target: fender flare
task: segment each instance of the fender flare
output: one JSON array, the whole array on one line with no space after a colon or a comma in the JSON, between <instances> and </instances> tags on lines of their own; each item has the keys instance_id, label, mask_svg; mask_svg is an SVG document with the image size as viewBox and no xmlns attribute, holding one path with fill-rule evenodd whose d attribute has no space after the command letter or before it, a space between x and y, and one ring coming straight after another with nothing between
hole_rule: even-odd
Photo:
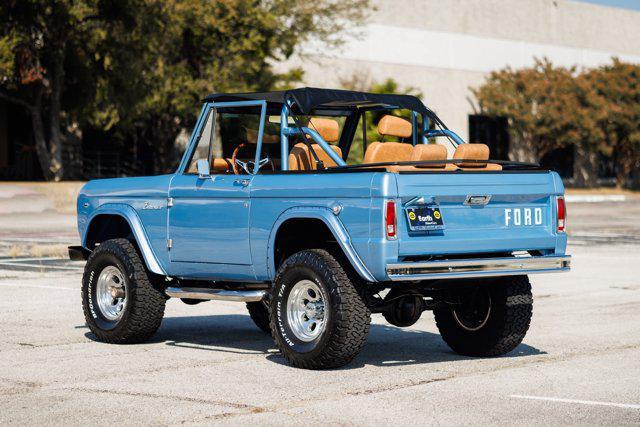
<instances>
[{"instance_id":1,"label":"fender flare","mask_svg":"<svg viewBox=\"0 0 640 427\"><path fill-rule=\"evenodd\" d=\"M267 249L267 263L268 273L271 279L275 279L276 272L274 255L275 239L278 231L281 225L286 221L290 219L299 219L304 218L321 220L329 229L340 246L349 261L357 273L365 280L369 282L377 282L357 253L351 242L351 238L340 220L329 208L321 206L309 206L307 207L293 207L282 212L275 222L270 232Z\"/></svg>"},{"instance_id":2,"label":"fender flare","mask_svg":"<svg viewBox=\"0 0 640 427\"><path fill-rule=\"evenodd\" d=\"M159 262L151 246L147 235L142 225L142 223L136 211L129 204L115 203L109 203L101 206L93 212L92 212L87 221L88 224L82 237L82 246L86 248L86 239L92 223L95 218L100 215L112 215L119 216L125 219L129 225L131 230L142 253L143 259L148 269L152 272L161 275L167 275Z\"/></svg>"}]
</instances>

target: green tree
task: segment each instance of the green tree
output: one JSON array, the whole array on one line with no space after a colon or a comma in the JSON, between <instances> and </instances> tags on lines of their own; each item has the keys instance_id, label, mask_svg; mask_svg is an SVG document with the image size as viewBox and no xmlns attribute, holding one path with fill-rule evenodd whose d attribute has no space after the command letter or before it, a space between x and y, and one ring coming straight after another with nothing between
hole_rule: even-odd
<instances>
[{"instance_id":1,"label":"green tree","mask_svg":"<svg viewBox=\"0 0 640 427\"><path fill-rule=\"evenodd\" d=\"M509 156L512 160L533 162L538 160L554 149L570 146L575 146L574 169L575 185L580 186L595 186L597 177L597 152L607 150L603 131L599 125L604 113L600 108L594 108L602 103L592 86L580 76L575 68L555 67L547 60L538 60L533 67L516 70L508 68L490 74L483 86L473 90L482 114L506 117L509 123L510 139Z\"/></svg>"},{"instance_id":2,"label":"green tree","mask_svg":"<svg viewBox=\"0 0 640 427\"><path fill-rule=\"evenodd\" d=\"M597 117L607 144L610 149L608 154L613 155L616 165L616 182L618 187L629 186L640 186L640 133L640 65L624 63L614 58L613 63L594 70L590 70L584 74L583 80L596 91L598 97L597 104L593 106L592 113Z\"/></svg>"},{"instance_id":3,"label":"green tree","mask_svg":"<svg viewBox=\"0 0 640 427\"><path fill-rule=\"evenodd\" d=\"M301 43L314 39L335 45L341 43L345 34L366 18L369 0L342 1L334 0L170 0L52 0L6 0L0 7L0 98L25 108L31 116L38 157L47 179L61 179L63 175L62 146L70 129L99 130L118 140L138 140L153 144L156 154L155 164L157 172L167 170L174 161L174 142L179 132L191 125L198 100L205 94L214 91L265 90L289 84L302 76L299 69L280 75L273 71L272 63L290 57Z\"/></svg>"},{"instance_id":4,"label":"green tree","mask_svg":"<svg viewBox=\"0 0 640 427\"><path fill-rule=\"evenodd\" d=\"M46 178L58 180L64 176L62 145L72 129L84 124L88 114L96 114L88 109L100 88L100 80L108 76L109 68L120 67L119 73L129 79L128 90L135 84L131 74L140 61L126 62L127 57L136 59L145 46L134 44L142 35L152 30L153 21L160 10L157 5L134 0L89 2L85 1L8 0L0 4L0 20L3 24L0 30L0 98L24 108L30 116L38 158ZM125 90L119 94L122 99L130 92Z\"/></svg>"}]
</instances>

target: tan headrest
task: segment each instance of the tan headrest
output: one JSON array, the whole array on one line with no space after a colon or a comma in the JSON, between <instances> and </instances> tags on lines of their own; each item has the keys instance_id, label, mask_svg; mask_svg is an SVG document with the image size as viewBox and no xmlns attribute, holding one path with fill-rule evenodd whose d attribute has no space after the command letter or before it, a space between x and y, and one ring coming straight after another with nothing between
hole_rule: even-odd
<instances>
[{"instance_id":1,"label":"tan headrest","mask_svg":"<svg viewBox=\"0 0 640 427\"><path fill-rule=\"evenodd\" d=\"M401 138L406 138L411 137L412 133L412 126L410 122L401 118L389 115L385 115L378 123L378 132L380 135L393 136Z\"/></svg>"},{"instance_id":2,"label":"tan headrest","mask_svg":"<svg viewBox=\"0 0 640 427\"><path fill-rule=\"evenodd\" d=\"M291 150L289 157L289 170L315 170L316 168L315 159L309 150L308 146L304 143L297 143ZM336 162L332 159L329 156L318 144L310 144L316 154L318 159L322 161L324 166L327 167L337 166ZM342 156L341 148L332 145L331 148L340 156Z\"/></svg>"},{"instance_id":3,"label":"tan headrest","mask_svg":"<svg viewBox=\"0 0 640 427\"><path fill-rule=\"evenodd\" d=\"M313 117L309 122L308 128L315 131L319 133L322 138L327 142L337 142L339 139L339 135L340 131L338 121L331 119Z\"/></svg>"},{"instance_id":4,"label":"tan headrest","mask_svg":"<svg viewBox=\"0 0 640 427\"><path fill-rule=\"evenodd\" d=\"M460 144L456 149L454 153L453 159L478 160L489 160L489 147L485 144ZM481 168L486 167L487 163L468 163L464 162L456 164L461 167L473 168L476 167Z\"/></svg>"},{"instance_id":5,"label":"tan headrest","mask_svg":"<svg viewBox=\"0 0 640 427\"><path fill-rule=\"evenodd\" d=\"M447 159L447 152L446 148L442 145L436 144L421 144L414 146L412 154L411 161L436 161L443 160L443 161ZM431 164L418 167L433 168L441 168L445 167L446 163Z\"/></svg>"},{"instance_id":6,"label":"tan headrest","mask_svg":"<svg viewBox=\"0 0 640 427\"><path fill-rule=\"evenodd\" d=\"M362 163L374 163L397 162L409 161L411 157L413 146L407 143L387 142L373 142L368 146Z\"/></svg>"}]
</instances>

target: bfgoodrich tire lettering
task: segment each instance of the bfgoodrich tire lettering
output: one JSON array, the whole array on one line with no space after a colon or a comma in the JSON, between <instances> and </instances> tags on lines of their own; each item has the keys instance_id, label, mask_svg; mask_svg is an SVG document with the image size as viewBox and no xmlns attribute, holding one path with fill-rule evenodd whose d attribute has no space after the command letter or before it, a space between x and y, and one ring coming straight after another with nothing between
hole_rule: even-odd
<instances>
[{"instance_id":1,"label":"bfgoodrich tire lettering","mask_svg":"<svg viewBox=\"0 0 640 427\"><path fill-rule=\"evenodd\" d=\"M295 367L310 369L323 369L334 368L346 365L358 355L365 343L370 323L370 312L356 291L355 287L349 279L343 267L331 254L324 250L315 249L298 252L287 259L281 266L276 277L270 312L271 330L278 347L288 362ZM324 312L322 332L310 340L305 341L297 337L287 317L289 295L296 284L311 280L320 291L320 297L324 303Z\"/></svg>"},{"instance_id":2,"label":"bfgoodrich tire lettering","mask_svg":"<svg viewBox=\"0 0 640 427\"><path fill-rule=\"evenodd\" d=\"M161 290L153 286L135 247L127 239L113 239L100 244L89 258L85 267L82 283L82 302L86 323L99 341L122 344L129 343L138 343L146 341L154 334L159 327L163 317L166 300ZM108 267L115 267L121 272L125 282L124 287L125 297L122 312L116 320L110 319L101 312L96 298L96 285L99 275Z\"/></svg>"},{"instance_id":3,"label":"bfgoodrich tire lettering","mask_svg":"<svg viewBox=\"0 0 640 427\"><path fill-rule=\"evenodd\" d=\"M464 326L464 323L451 307L445 307L434 310L435 320L442 337L452 350L462 355L473 356L498 356L509 352L516 348L522 341L529 327L532 314L532 301L531 286L527 276L508 277L496 278L493 283L483 288L490 298L490 310L485 319L485 311L480 310L478 323Z\"/></svg>"}]
</instances>

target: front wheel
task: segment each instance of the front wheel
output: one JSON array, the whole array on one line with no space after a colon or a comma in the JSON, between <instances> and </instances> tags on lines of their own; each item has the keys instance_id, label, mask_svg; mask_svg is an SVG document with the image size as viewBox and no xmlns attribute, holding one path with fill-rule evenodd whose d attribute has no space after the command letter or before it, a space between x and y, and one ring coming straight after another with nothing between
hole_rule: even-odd
<instances>
[{"instance_id":1,"label":"front wheel","mask_svg":"<svg viewBox=\"0 0 640 427\"><path fill-rule=\"evenodd\" d=\"M271 329L276 343L285 358L293 366L308 369L326 369L344 366L355 358L363 347L368 334L370 322L370 312L358 294L343 267L331 254L324 250L316 249L298 252L284 261L277 274L270 312Z\"/></svg>"},{"instance_id":2,"label":"front wheel","mask_svg":"<svg viewBox=\"0 0 640 427\"><path fill-rule=\"evenodd\" d=\"M143 342L149 339L160 326L164 313L166 299L161 291L152 284L142 261L134 245L126 239L112 239L104 242L97 247L88 259L83 277L82 290L82 301L84 313L87 324L99 341L122 344Z\"/></svg>"},{"instance_id":3,"label":"front wheel","mask_svg":"<svg viewBox=\"0 0 640 427\"><path fill-rule=\"evenodd\" d=\"M508 353L517 347L522 341L529 327L532 314L532 301L531 286L527 276L495 278L494 283L462 290L455 294L455 303L434 310L436 323L443 339L455 353L470 356L496 356Z\"/></svg>"}]
</instances>

